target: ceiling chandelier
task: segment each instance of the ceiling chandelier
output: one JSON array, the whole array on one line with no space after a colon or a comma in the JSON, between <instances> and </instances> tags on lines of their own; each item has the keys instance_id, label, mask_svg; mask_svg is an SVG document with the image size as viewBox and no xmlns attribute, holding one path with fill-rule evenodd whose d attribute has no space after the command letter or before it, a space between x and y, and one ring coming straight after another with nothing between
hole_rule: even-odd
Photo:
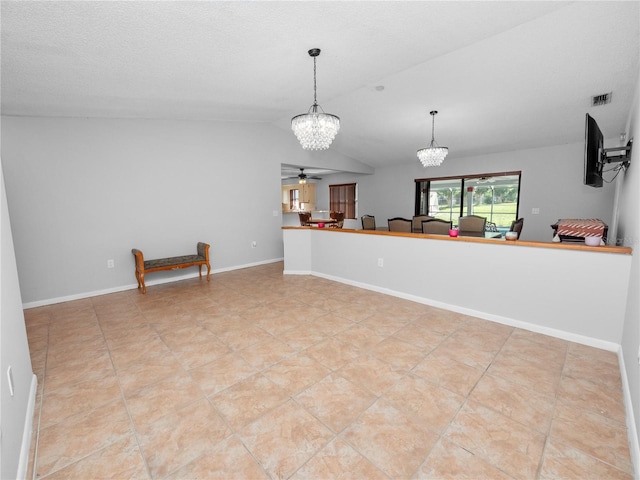
<instances>
[{"instance_id":1,"label":"ceiling chandelier","mask_svg":"<svg viewBox=\"0 0 640 480\"><path fill-rule=\"evenodd\" d=\"M313 58L314 64L314 103L309 109L307 113L298 115L292 118L291 122L291 126L303 149L308 150L323 150L328 149L334 139L340 128L340 121L339 117L324 112L322 108L317 104L316 89L317 91L316 76L316 57L318 57L321 51L319 48L313 48L307 52Z\"/></svg>"},{"instance_id":2,"label":"ceiling chandelier","mask_svg":"<svg viewBox=\"0 0 640 480\"><path fill-rule=\"evenodd\" d=\"M435 115L439 112L435 111L431 111L430 114L432 117L432 137L431 142L428 147L418 150L416 154L424 167L435 166L441 165L448 153L448 147L441 147L434 141L434 127Z\"/></svg>"}]
</instances>

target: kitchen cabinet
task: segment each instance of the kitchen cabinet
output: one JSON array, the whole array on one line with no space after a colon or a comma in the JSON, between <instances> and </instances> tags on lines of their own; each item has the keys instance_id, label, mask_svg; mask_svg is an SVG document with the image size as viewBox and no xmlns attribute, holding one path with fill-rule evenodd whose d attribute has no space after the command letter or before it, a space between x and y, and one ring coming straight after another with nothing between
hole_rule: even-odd
<instances>
[{"instance_id":1,"label":"kitchen cabinet","mask_svg":"<svg viewBox=\"0 0 640 480\"><path fill-rule=\"evenodd\" d=\"M282 185L282 209L283 213L294 212L301 211L299 210L308 211L315 210L315 184L309 183L303 184Z\"/></svg>"}]
</instances>

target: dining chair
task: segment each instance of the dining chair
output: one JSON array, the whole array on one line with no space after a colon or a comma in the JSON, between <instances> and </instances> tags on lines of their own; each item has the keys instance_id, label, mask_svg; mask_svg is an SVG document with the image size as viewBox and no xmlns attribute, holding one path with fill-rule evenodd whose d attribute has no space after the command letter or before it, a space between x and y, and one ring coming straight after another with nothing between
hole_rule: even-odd
<instances>
[{"instance_id":1,"label":"dining chair","mask_svg":"<svg viewBox=\"0 0 640 480\"><path fill-rule=\"evenodd\" d=\"M301 226L310 226L309 221L311 218L311 212L307 212L303 211L298 213Z\"/></svg>"},{"instance_id":2,"label":"dining chair","mask_svg":"<svg viewBox=\"0 0 640 480\"><path fill-rule=\"evenodd\" d=\"M421 226L422 230L422 233L429 234L444 235L448 235L449 231L452 227L452 222L439 219L430 219L422 222Z\"/></svg>"},{"instance_id":3,"label":"dining chair","mask_svg":"<svg viewBox=\"0 0 640 480\"><path fill-rule=\"evenodd\" d=\"M422 222L428 220L436 218L431 216L425 215L416 215L418 216L413 216L412 221L412 229L414 233L422 233Z\"/></svg>"},{"instance_id":4,"label":"dining chair","mask_svg":"<svg viewBox=\"0 0 640 480\"><path fill-rule=\"evenodd\" d=\"M523 227L524 219L525 218L520 218L512 222L510 229L510 231L516 232L518 234L518 238L520 238L520 235Z\"/></svg>"},{"instance_id":5,"label":"dining chair","mask_svg":"<svg viewBox=\"0 0 640 480\"><path fill-rule=\"evenodd\" d=\"M329 225L329 227L334 228L343 228L344 220L344 216L345 216L344 212L332 212L334 211L330 212L330 218L336 221L336 223L333 223Z\"/></svg>"},{"instance_id":6,"label":"dining chair","mask_svg":"<svg viewBox=\"0 0 640 480\"><path fill-rule=\"evenodd\" d=\"M497 224L494 222L487 221L485 225L485 232L499 232L498 227L497 229Z\"/></svg>"},{"instance_id":7,"label":"dining chair","mask_svg":"<svg viewBox=\"0 0 640 480\"><path fill-rule=\"evenodd\" d=\"M395 217L388 220L388 230L391 232L401 232L412 233L412 220L407 219L400 217Z\"/></svg>"},{"instance_id":8,"label":"dining chair","mask_svg":"<svg viewBox=\"0 0 640 480\"><path fill-rule=\"evenodd\" d=\"M361 218L363 231L364 230L376 230L375 217L371 215L363 215Z\"/></svg>"},{"instance_id":9,"label":"dining chair","mask_svg":"<svg viewBox=\"0 0 640 480\"><path fill-rule=\"evenodd\" d=\"M486 224L486 218L481 216L473 215L469 215L460 217L459 218L458 227L459 231L459 235L464 236L471 236L484 237L484 233Z\"/></svg>"}]
</instances>

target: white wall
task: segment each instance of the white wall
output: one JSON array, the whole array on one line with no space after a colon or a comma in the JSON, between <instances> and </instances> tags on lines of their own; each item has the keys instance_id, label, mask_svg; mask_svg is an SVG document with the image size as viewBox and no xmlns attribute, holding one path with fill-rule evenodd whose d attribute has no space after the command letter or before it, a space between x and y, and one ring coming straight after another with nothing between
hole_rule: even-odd
<instances>
[{"instance_id":1,"label":"white wall","mask_svg":"<svg viewBox=\"0 0 640 480\"><path fill-rule=\"evenodd\" d=\"M626 173L621 187L619 225L618 237L623 245L632 247L634 252L629 281L629 294L627 299L623 333L621 341L626 374L632 401L636 427L636 432L640 432L640 369L638 356L640 347L640 283L640 229L640 81L638 81L627 125L627 132L628 138L634 138L636 143L633 147L630 167Z\"/></svg>"},{"instance_id":2,"label":"white wall","mask_svg":"<svg viewBox=\"0 0 640 480\"><path fill-rule=\"evenodd\" d=\"M415 191L414 179L522 170L519 215L525 218L522 240L550 241L552 237L551 225L561 218L599 218L609 225L611 220L614 186L606 183L603 188L586 187L582 181L584 144L580 143L462 158L448 157L441 167L423 168L417 160L410 164L385 168L378 168L372 176L358 176L360 214L375 214L377 225L385 226L388 218L399 216L409 218L414 215ZM534 207L540 209L540 214L532 216L531 212Z\"/></svg>"},{"instance_id":3,"label":"white wall","mask_svg":"<svg viewBox=\"0 0 640 480\"><path fill-rule=\"evenodd\" d=\"M26 462L28 458L31 420L33 411L36 384L32 369L28 346L16 265L3 174L0 166L0 271L0 400L1 404L0 415L0 422L2 434L0 438L0 479L23 478L26 473ZM12 397L8 386L7 371L10 366L12 370L14 390Z\"/></svg>"},{"instance_id":4,"label":"white wall","mask_svg":"<svg viewBox=\"0 0 640 480\"><path fill-rule=\"evenodd\" d=\"M309 164L367 171L368 167L331 151L307 152L301 149L293 134L267 124L200 122L156 120L2 117L2 152L22 297L27 304L135 286L132 248L141 249L147 258L194 253L198 240L211 243L212 269L223 269L282 258L280 179L280 163ZM181 272L156 273L147 281L186 274ZM115 259L115 269L107 269L107 259ZM255 239L259 247L250 248Z\"/></svg>"}]
</instances>

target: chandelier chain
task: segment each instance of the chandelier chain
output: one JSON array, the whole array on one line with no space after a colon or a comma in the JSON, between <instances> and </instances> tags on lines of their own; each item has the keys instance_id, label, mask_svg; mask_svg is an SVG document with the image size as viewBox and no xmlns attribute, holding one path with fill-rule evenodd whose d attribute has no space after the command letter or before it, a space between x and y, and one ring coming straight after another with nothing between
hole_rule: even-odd
<instances>
[{"instance_id":1,"label":"chandelier chain","mask_svg":"<svg viewBox=\"0 0 640 480\"><path fill-rule=\"evenodd\" d=\"M431 145L433 145L435 137L434 134L434 127L435 121L435 117L432 113L432 136Z\"/></svg>"},{"instance_id":2,"label":"chandelier chain","mask_svg":"<svg viewBox=\"0 0 640 480\"><path fill-rule=\"evenodd\" d=\"M317 105L317 91L316 72L316 61L317 57L313 57L314 65L314 105Z\"/></svg>"}]
</instances>

